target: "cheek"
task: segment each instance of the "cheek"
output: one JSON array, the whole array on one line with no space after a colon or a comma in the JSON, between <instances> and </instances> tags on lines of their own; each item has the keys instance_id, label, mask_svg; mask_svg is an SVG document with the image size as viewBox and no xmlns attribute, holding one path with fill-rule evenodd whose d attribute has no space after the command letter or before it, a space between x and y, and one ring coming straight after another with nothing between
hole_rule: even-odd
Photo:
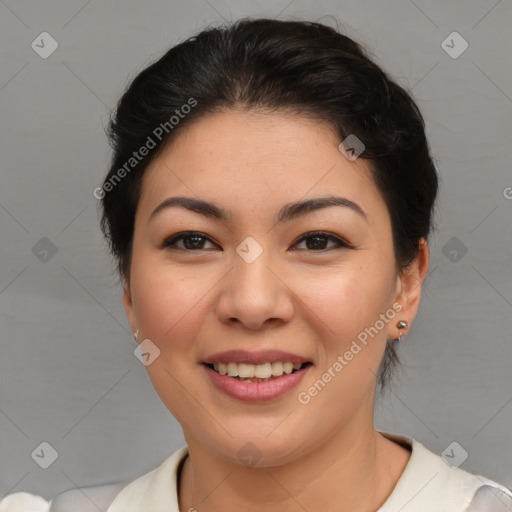
<instances>
[{"instance_id":1,"label":"cheek","mask_svg":"<svg viewBox=\"0 0 512 512\"><path fill-rule=\"evenodd\" d=\"M208 277L201 278L190 269L180 274L174 269L166 269L150 263L146 264L141 261L139 265L135 264L133 275L136 276L133 283L134 307L141 330L145 337L150 339L163 351L173 351L184 349L189 341L200 328L201 324L199 317L205 314L203 310L208 299L208 292L214 284L209 282Z\"/></svg>"},{"instance_id":2,"label":"cheek","mask_svg":"<svg viewBox=\"0 0 512 512\"><path fill-rule=\"evenodd\" d=\"M386 279L371 277L368 273L352 270L342 274L331 273L330 279L310 280L307 287L303 287L304 311L310 311L310 323L317 345L318 367L314 376L302 386L299 401L303 405L305 399L310 400L311 417L324 417L326 427L352 416L371 394L375 388L378 369L384 353L387 336L387 324L380 319L382 313L389 311L388 296L389 284Z\"/></svg>"},{"instance_id":3,"label":"cheek","mask_svg":"<svg viewBox=\"0 0 512 512\"><path fill-rule=\"evenodd\" d=\"M153 265L140 263L134 265L133 275L137 276L133 284L134 295L136 299L135 310L144 338L150 339L160 350L160 354L150 365L146 366L146 370L156 392L168 409L183 426L202 421L200 408L191 407L190 393L194 394L194 382L191 378L191 369L196 365L198 348L194 342L200 337L200 332L207 310L208 292L214 284L209 282L208 278L200 278L189 270L179 275L174 271Z\"/></svg>"},{"instance_id":4,"label":"cheek","mask_svg":"<svg viewBox=\"0 0 512 512\"><path fill-rule=\"evenodd\" d=\"M374 325L380 314L384 313L389 306L391 288L389 279L382 277L386 275L385 269L381 268L381 272L366 272L362 266L359 270L351 268L341 272L330 271L328 275L317 279L310 279L306 282L302 279L297 279L295 289L309 311L311 318L316 318L316 324L323 323L327 339L337 340L337 343L348 342L366 328Z\"/></svg>"}]
</instances>

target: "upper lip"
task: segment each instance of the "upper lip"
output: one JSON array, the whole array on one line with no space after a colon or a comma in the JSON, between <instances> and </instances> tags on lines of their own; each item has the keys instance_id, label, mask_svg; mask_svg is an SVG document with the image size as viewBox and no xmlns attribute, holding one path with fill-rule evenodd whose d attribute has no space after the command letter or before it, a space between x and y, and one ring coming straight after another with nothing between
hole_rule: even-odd
<instances>
[{"instance_id":1,"label":"upper lip","mask_svg":"<svg viewBox=\"0 0 512 512\"><path fill-rule=\"evenodd\" d=\"M202 363L207 364L230 363L261 364L269 362L282 362L303 363L309 362L309 360L299 355L278 350L265 350L254 352L243 350L231 350L212 355L206 358Z\"/></svg>"}]
</instances>

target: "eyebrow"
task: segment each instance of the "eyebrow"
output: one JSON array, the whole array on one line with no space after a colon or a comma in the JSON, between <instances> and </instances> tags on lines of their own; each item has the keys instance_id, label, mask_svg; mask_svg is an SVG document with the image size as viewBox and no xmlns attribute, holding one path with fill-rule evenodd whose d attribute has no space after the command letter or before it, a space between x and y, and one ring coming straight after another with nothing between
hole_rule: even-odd
<instances>
[{"instance_id":1,"label":"eyebrow","mask_svg":"<svg viewBox=\"0 0 512 512\"><path fill-rule=\"evenodd\" d=\"M340 206L349 208L367 221L367 216L363 209L356 203L346 198L338 196L329 196L327 197L315 198L287 204L280 209L275 218L275 224L282 223L324 208L335 206ZM217 219L228 223L232 217L228 211L210 202L198 199L187 197L169 197L157 206L152 212L148 220L148 223L160 212L166 209L174 207L181 207L208 217Z\"/></svg>"}]
</instances>

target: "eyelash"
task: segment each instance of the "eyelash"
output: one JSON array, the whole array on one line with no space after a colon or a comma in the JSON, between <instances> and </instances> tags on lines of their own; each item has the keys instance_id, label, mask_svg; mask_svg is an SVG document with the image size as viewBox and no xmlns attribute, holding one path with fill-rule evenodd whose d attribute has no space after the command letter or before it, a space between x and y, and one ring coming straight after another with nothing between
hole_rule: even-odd
<instances>
[{"instance_id":1,"label":"eyelash","mask_svg":"<svg viewBox=\"0 0 512 512\"><path fill-rule=\"evenodd\" d=\"M206 249L190 249L175 247L177 241L190 237L197 237L202 238L213 243L210 238L201 232L191 231L186 231L175 234L164 240L160 246L161 249L167 249L185 251L190 252L201 251ZM349 243L336 236L324 231L312 231L303 235L294 245L296 245L305 240L316 237L323 237L336 243L338 247L333 247L326 249L313 250L311 249L298 249L301 250L307 250L311 252L325 252L334 249L344 248L349 249L354 248Z\"/></svg>"}]
</instances>

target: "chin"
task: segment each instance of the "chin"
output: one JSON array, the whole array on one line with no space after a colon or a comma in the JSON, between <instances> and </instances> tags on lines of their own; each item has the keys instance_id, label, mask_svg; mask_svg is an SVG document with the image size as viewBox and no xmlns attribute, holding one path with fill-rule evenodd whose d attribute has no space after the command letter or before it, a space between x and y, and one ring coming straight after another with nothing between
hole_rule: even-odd
<instances>
[{"instance_id":1,"label":"chin","mask_svg":"<svg viewBox=\"0 0 512 512\"><path fill-rule=\"evenodd\" d=\"M303 428L296 426L286 428L279 427L273 432L268 427L268 423L265 423L265 428L257 429L237 428L238 432L246 431L248 435L235 435L231 437L223 431L220 437L212 437L210 432L207 440L203 437L206 449L220 457L228 459L233 463L246 467L263 468L278 467L289 463L303 456L316 447L313 436L314 430L310 434ZM273 422L274 430L282 419L282 417ZM226 428L229 429L229 425L225 424ZM318 444L322 443L320 438ZM262 434L258 435L259 430Z\"/></svg>"}]
</instances>

